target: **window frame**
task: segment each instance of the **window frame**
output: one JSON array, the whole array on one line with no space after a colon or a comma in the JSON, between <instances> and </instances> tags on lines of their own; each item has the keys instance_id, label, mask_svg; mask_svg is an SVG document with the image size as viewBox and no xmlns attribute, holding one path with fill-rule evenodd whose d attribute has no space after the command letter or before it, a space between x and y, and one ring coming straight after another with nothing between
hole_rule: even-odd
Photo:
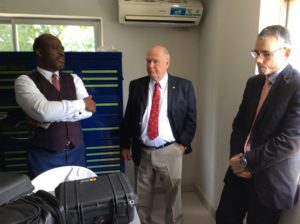
<instances>
[{"instance_id":1,"label":"window frame","mask_svg":"<svg viewBox=\"0 0 300 224\"><path fill-rule=\"evenodd\" d=\"M279 24L288 28L291 34L292 44L292 49L291 54L289 57L289 61L296 69L300 70L300 64L298 61L300 54L300 43L299 39L300 35L300 30L297 25L295 25L293 17L297 12L293 8L297 3L297 7L300 7L300 0L281 0L277 1L271 0L261 0L260 5L259 28L259 32L266 26L275 24ZM269 10L270 4L275 9ZM297 31L294 30L297 29Z\"/></svg>"},{"instance_id":2,"label":"window frame","mask_svg":"<svg viewBox=\"0 0 300 224\"><path fill-rule=\"evenodd\" d=\"M30 24L53 25L76 25L81 26L79 25L93 26L94 28L95 51L102 49L104 45L103 34L103 21L102 17L96 17L74 16L50 15L40 15L18 14L12 14L0 13L0 24L8 24L12 25L13 47L13 51L19 51L17 32L17 24Z\"/></svg>"},{"instance_id":3,"label":"window frame","mask_svg":"<svg viewBox=\"0 0 300 224\"><path fill-rule=\"evenodd\" d=\"M290 58L290 62L296 69L300 70L300 64L298 60L298 59L300 55L299 51L300 49L300 39L299 41L300 33L300 29L297 23L298 22L295 22L298 16L298 11L300 7L300 0L281 0L285 2L286 6L286 16L285 25L289 30L291 34L292 44L292 49Z\"/></svg>"}]
</instances>

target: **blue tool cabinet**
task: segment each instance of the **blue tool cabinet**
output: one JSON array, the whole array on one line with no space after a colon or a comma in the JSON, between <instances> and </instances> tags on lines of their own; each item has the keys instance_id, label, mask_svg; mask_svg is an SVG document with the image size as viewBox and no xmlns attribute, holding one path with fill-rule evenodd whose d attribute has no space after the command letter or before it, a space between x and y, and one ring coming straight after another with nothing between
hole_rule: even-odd
<instances>
[{"instance_id":1,"label":"blue tool cabinet","mask_svg":"<svg viewBox=\"0 0 300 224\"><path fill-rule=\"evenodd\" d=\"M119 141L120 136L119 128L123 113L122 94L122 52L65 52L66 63L64 71L78 74L82 78L87 90L96 102L97 106L97 112L90 118L81 121L84 138L87 149L87 167L98 174L103 174L116 172L120 172L124 167L120 158ZM26 156L26 152L25 147L31 132L25 121L25 115L19 106L16 104L14 92L14 79L21 74L26 73L36 68L34 54L31 52L0 52L0 156L0 167L2 171L16 172L21 173L27 173Z\"/></svg>"}]
</instances>

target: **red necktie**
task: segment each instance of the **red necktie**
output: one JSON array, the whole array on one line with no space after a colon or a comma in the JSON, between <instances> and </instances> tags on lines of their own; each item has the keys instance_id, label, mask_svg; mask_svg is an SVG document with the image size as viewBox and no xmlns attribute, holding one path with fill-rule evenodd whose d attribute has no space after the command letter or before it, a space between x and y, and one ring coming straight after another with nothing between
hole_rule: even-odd
<instances>
[{"instance_id":1,"label":"red necktie","mask_svg":"<svg viewBox=\"0 0 300 224\"><path fill-rule=\"evenodd\" d=\"M251 128L244 145L244 151L245 153L250 150L250 136L252 129L253 125L260 110L271 88L271 84L268 78L266 76L265 81L263 88L261 92L260 98L256 112L256 114L252 124Z\"/></svg>"},{"instance_id":2,"label":"red necktie","mask_svg":"<svg viewBox=\"0 0 300 224\"><path fill-rule=\"evenodd\" d=\"M154 92L152 98L152 103L149 120L148 121L148 128L147 133L148 137L152 140L156 138L158 135L158 125L159 111L160 95L159 82L156 82Z\"/></svg>"},{"instance_id":3,"label":"red necktie","mask_svg":"<svg viewBox=\"0 0 300 224\"><path fill-rule=\"evenodd\" d=\"M58 76L54 73L53 72L51 79L53 86L58 90L56 91L60 91L60 83L58 79Z\"/></svg>"}]
</instances>

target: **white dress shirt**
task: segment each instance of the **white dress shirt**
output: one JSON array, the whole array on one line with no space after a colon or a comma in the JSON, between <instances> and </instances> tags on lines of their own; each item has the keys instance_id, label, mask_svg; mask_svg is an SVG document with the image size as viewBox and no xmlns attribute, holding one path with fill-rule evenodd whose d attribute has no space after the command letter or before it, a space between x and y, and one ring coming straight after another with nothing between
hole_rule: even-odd
<instances>
[{"instance_id":1,"label":"white dress shirt","mask_svg":"<svg viewBox=\"0 0 300 224\"><path fill-rule=\"evenodd\" d=\"M27 75L22 75L17 78L15 82L15 90L16 100L19 105L25 112L28 116L38 121L43 122L72 122L87 118L92 116L92 112L86 111L85 106L83 99L89 95L81 79L75 74L71 74L73 77L74 82L76 91L77 100L48 101L44 95L40 91L37 87L32 79ZM37 66L37 70L51 83L52 72L47 71ZM58 76L59 74L57 71L56 73Z\"/></svg>"},{"instance_id":2,"label":"white dress shirt","mask_svg":"<svg viewBox=\"0 0 300 224\"><path fill-rule=\"evenodd\" d=\"M143 116L142 125L142 132L141 137L142 143L148 146L158 147L168 142L172 142L175 141L167 114L168 96L168 75L167 73L159 83L160 87L160 98L159 121L159 132L158 136L154 139L152 140L147 136L148 122L150 116L150 112L152 103L152 98L156 81L150 79L148 91L148 98L147 107L145 112Z\"/></svg>"}]
</instances>

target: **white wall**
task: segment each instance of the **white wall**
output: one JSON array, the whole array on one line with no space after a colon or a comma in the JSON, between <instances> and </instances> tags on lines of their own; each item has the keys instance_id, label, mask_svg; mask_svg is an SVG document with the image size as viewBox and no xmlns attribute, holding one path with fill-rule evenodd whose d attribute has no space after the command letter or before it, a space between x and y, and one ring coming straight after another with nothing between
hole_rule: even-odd
<instances>
[{"instance_id":1,"label":"white wall","mask_svg":"<svg viewBox=\"0 0 300 224\"><path fill-rule=\"evenodd\" d=\"M192 80L197 94L198 126L196 137L193 143L194 151L191 155L184 157L183 178L183 185L196 184L198 190L203 194L207 201L213 208L217 206L223 184L222 180L228 164L229 140L232 120L238 108L245 83L248 77L254 73L254 63L249 55L249 51L253 48L258 29L259 9L259 0L244 1L238 0L201 0L204 4L204 17L199 27L185 29L129 26L119 25L118 20L117 0L53 0L49 1L43 0L1 0L0 13L26 13L64 15L93 16L101 16L104 21L104 42L107 47L113 46L123 52L124 98L124 107L127 101L129 81L146 74L145 69L145 55L148 48L155 44L162 44L169 48L172 58L170 70L172 74L179 75Z\"/></svg>"},{"instance_id":2,"label":"white wall","mask_svg":"<svg viewBox=\"0 0 300 224\"><path fill-rule=\"evenodd\" d=\"M236 0L202 0L205 6L206 15L201 25L200 52L200 56L199 60L201 64L200 72L201 77L198 81L199 90L198 95L198 112L199 110L198 135L196 141L198 148L197 155L197 171L196 184L198 189L203 195L214 210L218 204L220 195L223 185L223 177L228 166L229 150L229 142L232 122L239 106L246 81L248 77L254 74L255 68L254 62L250 56L250 50L253 49L258 30L259 10L259 0L244 1Z\"/></svg>"}]
</instances>

